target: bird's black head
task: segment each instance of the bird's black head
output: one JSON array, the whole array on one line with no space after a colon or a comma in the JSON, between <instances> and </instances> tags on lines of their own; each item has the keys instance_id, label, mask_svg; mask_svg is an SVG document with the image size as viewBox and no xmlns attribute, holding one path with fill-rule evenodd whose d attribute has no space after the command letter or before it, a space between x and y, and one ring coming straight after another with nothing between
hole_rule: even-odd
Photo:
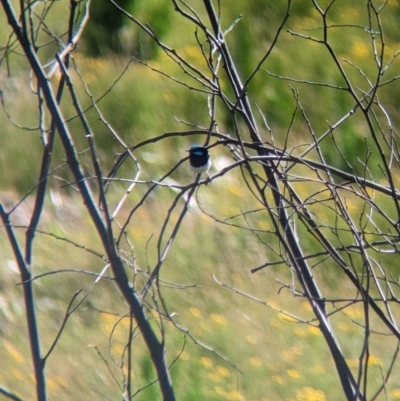
<instances>
[{"instance_id":1,"label":"bird's black head","mask_svg":"<svg viewBox=\"0 0 400 401\"><path fill-rule=\"evenodd\" d=\"M193 144L195 145L192 145L188 152L189 152L189 158L191 166L195 168L200 167L204 167L208 165L209 163L209 154L207 149L197 144Z\"/></svg>"}]
</instances>

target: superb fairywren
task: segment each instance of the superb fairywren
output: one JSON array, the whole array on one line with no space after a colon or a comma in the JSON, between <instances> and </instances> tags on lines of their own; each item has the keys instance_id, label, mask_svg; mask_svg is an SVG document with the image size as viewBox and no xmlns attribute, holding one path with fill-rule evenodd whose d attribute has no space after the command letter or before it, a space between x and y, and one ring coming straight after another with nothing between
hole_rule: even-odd
<instances>
[{"instance_id":1,"label":"superb fairywren","mask_svg":"<svg viewBox=\"0 0 400 401\"><path fill-rule=\"evenodd\" d=\"M195 144L190 147L189 151L189 159L192 170L197 174L201 174L202 173L207 172L211 165L211 162L208 150L200 145Z\"/></svg>"}]
</instances>

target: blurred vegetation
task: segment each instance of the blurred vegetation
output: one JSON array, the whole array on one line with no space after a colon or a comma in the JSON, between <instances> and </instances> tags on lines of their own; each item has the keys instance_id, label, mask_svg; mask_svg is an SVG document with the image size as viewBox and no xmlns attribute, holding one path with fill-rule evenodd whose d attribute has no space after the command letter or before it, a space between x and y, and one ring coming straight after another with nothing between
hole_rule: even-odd
<instances>
[{"instance_id":1,"label":"blurred vegetation","mask_svg":"<svg viewBox=\"0 0 400 401\"><path fill-rule=\"evenodd\" d=\"M287 310L307 322L313 317L305 300L289 297L280 283L291 284L291 272L285 267L269 267L252 276L249 270L275 258L258 237L217 223L203 214L193 204L162 271L162 280L192 287L177 289L165 284L164 293L168 307L177 313L177 321L199 340L228 358L238 369L188 339L180 358L170 369L179 400L277 400L320 401L341 399L336 372L318 328L299 322L278 310ZM186 122L205 128L209 123L206 95L179 85L138 62L128 61L131 55L185 82L189 78L126 18L122 18L107 2L93 1L91 19L82 42L73 56L73 65L78 69L94 99L102 98L98 104L104 117L129 146L169 131L181 131L190 128ZM49 399L115 399L119 389L110 371L119 379L125 371L120 365L129 326L129 318L118 318L125 312L111 280L105 279L93 286L94 276L66 272L34 281L43 350L49 348L60 326L68 303L76 291L91 292L86 302L73 314L59 343L47 364ZM300 154L313 141L299 113L290 126L296 103L292 88L298 91L298 97L318 138L353 107L354 103L347 91L286 81L282 77L345 86L324 46L293 36L289 30L319 38L321 22L309 0L294 1L291 15L276 48L249 86L249 97L262 113L255 113L260 127L264 127L262 112L267 118L276 145L283 146L286 142ZM0 198L8 209L36 185L43 148L38 127L38 106L35 95L29 91L30 73L25 60L14 52L0 67L0 87L7 112L0 110L2 149L0 156ZM0 282L0 359L4 368L0 370L0 383L27 400L33 400L33 376L27 339L22 290L11 250L2 229L0 236L1 269L3 278ZM244 82L269 46L286 10L285 1L221 1L222 26L225 30L242 15L226 38ZM63 186L72 180L63 165L64 155L57 138L53 158L53 168L59 168L49 183L58 200L47 198L47 212L39 229L101 252L97 237L87 219L84 208L73 186ZM330 14L331 22L353 25L329 30L332 46L345 62L346 72L360 92L369 90L367 81L354 65L373 78L376 71L369 35L357 25L365 25L365 6L360 3L337 0ZM205 63L194 34L194 28L175 14L170 0L118 2L143 23L149 23L157 35L187 59L205 70ZM370 151L369 169L382 178L377 150L366 133L367 129L358 111L335 134L334 139L321 142L326 161L341 169L362 174L365 155ZM159 188L156 196L149 198L133 217L128 231L134 241L136 263L143 271L154 263L155 240L175 193L169 188ZM35 243L34 271L36 275L60 269L76 269L98 273L104 266L101 258L54 237L38 233ZM257 209L257 204L243 193L244 182L238 173L233 172L199 191L199 204L219 219ZM203 137L182 137L176 136L145 147L135 153L147 179L160 177L185 156L190 143L204 141ZM361 306L353 306L348 314L337 314L332 317L334 328L346 339L344 352L352 367L357 370L361 345L356 334L362 333L363 312ZM85 113L93 130L102 164L110 170L121 147L111 136L95 110ZM400 3L390 0L382 13L386 38L386 63L400 48L399 26ZM135 340L134 387L139 388L155 378L154 372L139 336ZM62 106L85 168L90 171L90 159L85 157L87 143L71 102L66 96ZM382 368L387 368L396 341L373 341L369 366L379 382ZM316 266L314 273L332 295L338 286L350 296L354 292L336 271ZM380 102L389 104L393 126L399 126L400 116L395 106L400 103L399 82L395 82L380 89ZM30 195L11 217L22 242L33 200ZM47 23L56 32L61 32L68 2L55 2ZM265 215L256 212L248 218L264 232L260 237L273 247L276 239ZM172 361L182 349L184 334L168 326L168 360ZM219 287L211 275L269 304L273 309ZM218 107L219 131L231 133L234 125L227 110ZM184 163L170 177L180 183L189 183L193 178ZM154 385L138 393L137 400L157 400L158 388ZM111 204L116 205L127 185L118 182L112 184ZM225 150L213 148L214 169L231 155ZM11 33L0 11L0 38L3 46ZM387 384L388 399L400 399L400 392L395 380ZM92 106L83 86L75 83L84 108ZM129 206L135 205L148 187L138 187L129 199ZM45 46L39 55L48 61L58 49ZM397 74L399 63L396 59L384 80L389 80ZM135 167L131 164L122 170L124 178L132 178ZM348 198L349 208L357 212L358 200ZM263 128L263 139L271 141L268 130ZM201 17L204 13L196 2L192 2ZM60 77L56 74L51 80L55 88ZM328 209L325 220L333 219ZM347 161L338 157L338 149ZM400 373L396 366L393 377Z\"/></svg>"},{"instance_id":2,"label":"blurred vegetation","mask_svg":"<svg viewBox=\"0 0 400 401\"><path fill-rule=\"evenodd\" d=\"M84 42L83 43L86 54L93 56L100 56L107 52L119 53L123 50L123 45L119 33L123 28L127 21L123 14L119 11L109 1L101 0L96 0L91 4L90 11L90 19L85 29L83 38ZM119 2L120 6L126 9L130 4L134 5L135 0L123 0Z\"/></svg>"}]
</instances>

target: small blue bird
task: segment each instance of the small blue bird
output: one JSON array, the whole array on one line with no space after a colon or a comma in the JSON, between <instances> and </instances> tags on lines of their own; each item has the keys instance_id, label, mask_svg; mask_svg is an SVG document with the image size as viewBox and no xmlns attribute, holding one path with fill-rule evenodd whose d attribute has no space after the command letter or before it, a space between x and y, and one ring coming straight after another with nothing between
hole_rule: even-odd
<instances>
[{"instance_id":1,"label":"small blue bird","mask_svg":"<svg viewBox=\"0 0 400 401\"><path fill-rule=\"evenodd\" d=\"M189 153L189 159L192 170L197 174L201 174L202 173L207 172L211 165L210 155L207 149L198 144L193 144L188 151Z\"/></svg>"}]
</instances>

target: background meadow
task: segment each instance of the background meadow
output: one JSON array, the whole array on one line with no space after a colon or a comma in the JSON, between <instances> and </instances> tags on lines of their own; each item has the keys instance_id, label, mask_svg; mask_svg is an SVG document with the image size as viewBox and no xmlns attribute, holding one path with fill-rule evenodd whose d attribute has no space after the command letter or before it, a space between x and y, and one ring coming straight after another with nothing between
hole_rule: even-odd
<instances>
[{"instance_id":1,"label":"background meadow","mask_svg":"<svg viewBox=\"0 0 400 401\"><path fill-rule=\"evenodd\" d=\"M178 400L320 401L344 399L336 369L311 308L289 266L278 264L280 247L271 217L247 191L247 175L237 168L199 187L162 267L159 280L161 299L149 292L147 315L154 329L163 325L172 381ZM76 50L72 54L70 74L93 133L105 178L124 149L107 128L108 123L128 147L172 132L133 151L141 170L140 180L133 188L114 221L116 237L134 209L120 241L120 251L130 278L137 288L144 284L185 204L183 197L168 215L180 187L195 181L186 160L136 208L150 187L186 157L191 143L204 143L210 121L208 97L199 83L194 81L127 18L107 18L115 9L100 3L92 5L93 13ZM33 265L35 305L43 354L50 349L70 306L81 302L71 315L56 346L46 361L48 400L110 400L119 397L130 373L137 400L161 400L155 372L140 332L133 330L131 371L127 364L127 341L133 326L126 303L119 292L95 230L70 173L60 141L56 138L44 210L35 236ZM293 1L291 13L274 49L248 86L248 93L263 140L298 157L313 141L305 116L318 138L355 106L327 50L307 36L321 37L321 18L310 0ZM0 78L1 102L0 200L9 215L23 250L26 230L33 209L43 147L39 122L49 126L50 116L39 112L34 79L0 8ZM24 400L36 400L21 278L4 229L0 229L0 386ZM221 1L221 25L226 30L239 19L225 36L241 77L246 80L271 44L288 5L282 1ZM325 297L339 301L326 304L332 326L351 371L357 377L365 336L365 304L351 301L359 294L336 265L321 259L311 269ZM370 34L365 28L369 18L365 4L336 0L330 9L330 40L357 92L365 93L377 71ZM352 174L359 174L385 186L386 180L379 153L359 109L336 130L334 140L320 142L327 164ZM206 39L175 11L170 0L144 2L134 1L124 6L137 20L149 24L160 39L206 74L207 68L199 43ZM368 399L400 400L398 342L371 312L368 351ZM400 4L395 0L379 3L385 34L385 63L394 58L382 79L390 83L379 88L379 102L384 104L394 130L400 124L398 68ZM46 15L46 27L38 31L41 63L50 62L59 48L51 39L49 32L64 36L69 3L63 0L50 5L46 2L35 4L37 22ZM90 151L70 97L64 96L61 105L88 181L97 195ZM114 212L137 171L137 164L127 159L107 190L109 207ZM322 187L308 168L296 165L296 176L305 178L292 184L303 199L316 194ZM241 120L236 123L220 99L216 100L217 131L232 136L245 127ZM234 153L226 146L220 146L214 136L210 152L213 162L211 177L235 161ZM328 200L309 207L325 226L335 225L335 204ZM356 194L346 193L345 202L349 214L362 225L364 202ZM392 280L399 283L398 256L376 253L377 264L385 265ZM306 254L322 251L312 240L312 234L299 225L296 230ZM390 215L396 214L393 199L376 193L376 203ZM155 305L162 302L173 321L165 320ZM221 72L221 87L232 97L226 76ZM202 5L191 2L202 19L207 20ZM158 239L167 215L170 219L162 241ZM55 90L61 74L57 71L50 80ZM343 231L341 242L352 243L349 234ZM372 227L365 223L367 235L377 236ZM399 310L395 305L392 310L394 320L398 322ZM398 188L397 166L393 166L393 178ZM384 389L374 397L387 373ZM336 242L335 234L327 230L326 236ZM271 263L254 274L250 270ZM0 391L0 400L11 399ZM353 269L362 269L356 260ZM315 149L308 156L316 159ZM99 111L92 107L94 98Z\"/></svg>"}]
</instances>

